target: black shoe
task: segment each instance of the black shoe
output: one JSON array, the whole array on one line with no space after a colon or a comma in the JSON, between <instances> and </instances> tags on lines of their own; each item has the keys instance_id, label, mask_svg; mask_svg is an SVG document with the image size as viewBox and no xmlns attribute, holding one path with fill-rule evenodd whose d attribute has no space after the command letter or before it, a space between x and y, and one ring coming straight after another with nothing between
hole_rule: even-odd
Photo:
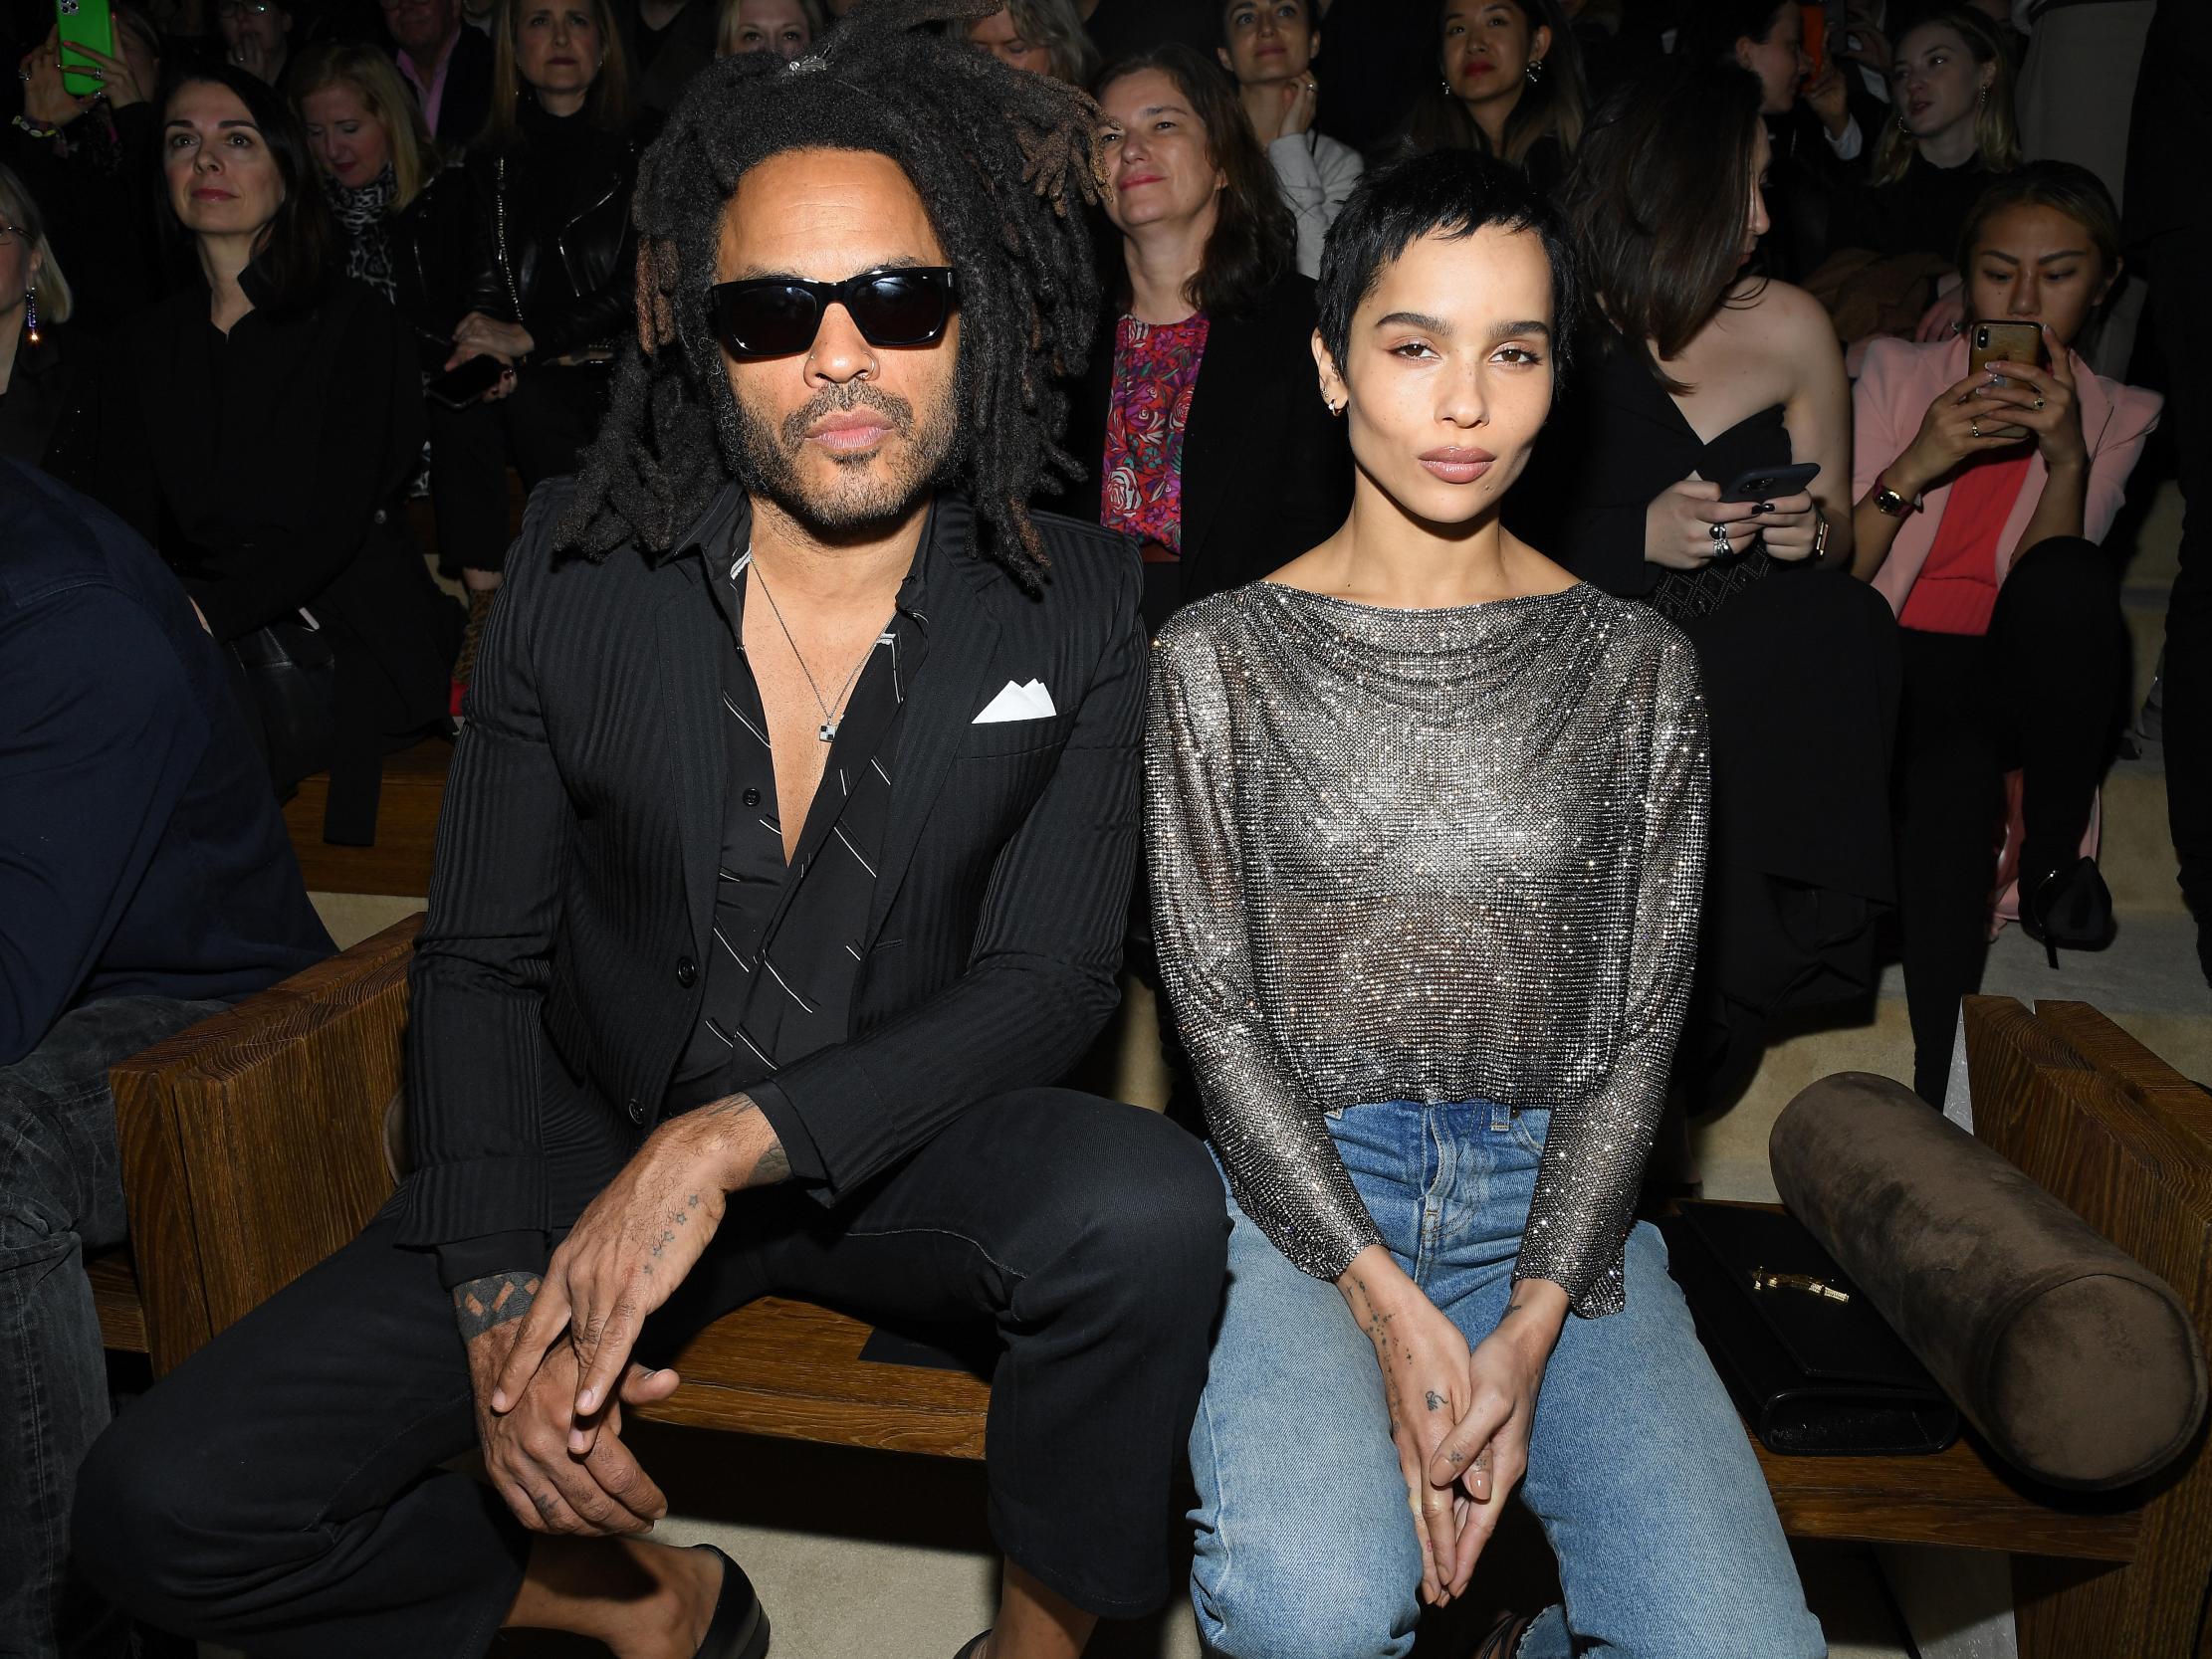
<instances>
[{"instance_id":1,"label":"black shoe","mask_svg":"<svg viewBox=\"0 0 2212 1659\"><path fill-rule=\"evenodd\" d=\"M981 1653L993 1631L987 1629L969 1642L955 1655L955 1659L973 1659Z\"/></svg>"},{"instance_id":2,"label":"black shoe","mask_svg":"<svg viewBox=\"0 0 2212 1659\"><path fill-rule=\"evenodd\" d=\"M2031 889L2023 885L2020 909L2022 930L2032 938L2045 944L2051 968L2058 968L2058 949L2101 949L2110 943L2116 931L2110 894L2094 858L2083 857L2051 873Z\"/></svg>"},{"instance_id":3,"label":"black shoe","mask_svg":"<svg viewBox=\"0 0 2212 1659\"><path fill-rule=\"evenodd\" d=\"M747 1575L733 1559L710 1544L693 1547L712 1553L723 1565L722 1585L711 1623L694 1659L765 1659L770 1646L770 1622Z\"/></svg>"}]
</instances>

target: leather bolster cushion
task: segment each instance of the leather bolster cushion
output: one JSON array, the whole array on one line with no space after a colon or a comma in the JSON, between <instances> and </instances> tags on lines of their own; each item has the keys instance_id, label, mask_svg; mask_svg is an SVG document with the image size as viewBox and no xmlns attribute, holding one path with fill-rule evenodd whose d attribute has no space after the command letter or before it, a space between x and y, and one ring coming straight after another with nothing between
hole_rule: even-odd
<instances>
[{"instance_id":1,"label":"leather bolster cushion","mask_svg":"<svg viewBox=\"0 0 2212 1659\"><path fill-rule=\"evenodd\" d=\"M2073 1489L2107 1489L2145 1479L2187 1447L2207 1406L2204 1347L2172 1287L2114 1246L2010 1162L1887 1078L1845 1072L1811 1085L1784 1110L1770 1136L1770 1163L1781 1199L1881 1313L1995 1451L2034 1479Z\"/></svg>"}]
</instances>

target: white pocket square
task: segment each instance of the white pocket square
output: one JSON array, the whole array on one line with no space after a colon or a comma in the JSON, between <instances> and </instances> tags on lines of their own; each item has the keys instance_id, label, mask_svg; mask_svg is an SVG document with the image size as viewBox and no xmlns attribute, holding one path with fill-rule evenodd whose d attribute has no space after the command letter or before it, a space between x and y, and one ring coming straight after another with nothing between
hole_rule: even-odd
<instances>
[{"instance_id":1,"label":"white pocket square","mask_svg":"<svg viewBox=\"0 0 2212 1659\"><path fill-rule=\"evenodd\" d=\"M1009 681L971 724L996 724L1050 718L1057 712L1049 693L1040 681L1033 679L1023 686Z\"/></svg>"}]
</instances>

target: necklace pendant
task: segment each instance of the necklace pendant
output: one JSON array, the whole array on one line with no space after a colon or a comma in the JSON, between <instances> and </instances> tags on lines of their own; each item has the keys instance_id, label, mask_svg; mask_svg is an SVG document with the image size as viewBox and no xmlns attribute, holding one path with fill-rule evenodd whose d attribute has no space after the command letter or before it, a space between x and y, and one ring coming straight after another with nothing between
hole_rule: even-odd
<instances>
[{"instance_id":1,"label":"necklace pendant","mask_svg":"<svg viewBox=\"0 0 2212 1659\"><path fill-rule=\"evenodd\" d=\"M835 722L824 722L818 727L817 733L819 741L827 743L833 741L837 728Z\"/></svg>"}]
</instances>

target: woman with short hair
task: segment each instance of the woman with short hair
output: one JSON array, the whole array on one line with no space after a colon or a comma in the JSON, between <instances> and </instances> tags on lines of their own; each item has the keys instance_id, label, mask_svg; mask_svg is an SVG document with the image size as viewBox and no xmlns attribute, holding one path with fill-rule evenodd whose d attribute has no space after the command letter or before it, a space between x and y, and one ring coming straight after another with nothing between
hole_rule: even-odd
<instances>
[{"instance_id":1,"label":"woman with short hair","mask_svg":"<svg viewBox=\"0 0 2212 1659\"><path fill-rule=\"evenodd\" d=\"M1070 415L1068 448L1090 473L1067 510L1133 535L1144 546L1147 619L1156 625L1183 602L1249 581L1316 540L1340 518L1349 494L1349 458L1340 428L1293 388L1301 383L1314 320L1313 284L1294 269L1294 223L1227 80L1214 63L1179 43L1128 59L1106 71L1092 89L1110 122L1100 144L1108 168L1106 213L1119 234L1109 285L1114 299Z\"/></svg>"},{"instance_id":2,"label":"woman with short hair","mask_svg":"<svg viewBox=\"0 0 2212 1659\"><path fill-rule=\"evenodd\" d=\"M1229 1196L1228 1288L1190 1446L1197 1501L1193 1597L1206 1650L1222 1658L1394 1659L1411 1651L1421 1609L1461 1595L1515 1486L1554 1547L1565 1604L1506 1617L1481 1642L1478 1659L1556 1659L1596 1651L1814 1659L1825 1650L1742 1422L1699 1343L1656 1229L1633 1216L1695 954L1707 804L1704 704L1693 650L1662 618L1588 585L1507 530L1499 517L1547 418L1579 307L1572 254L1529 182L1494 160L1447 150L1369 173L1331 233L1307 396L1346 423L1358 471L1350 517L1266 579L1190 605L1158 632L1147 743L1146 841L1159 958Z\"/></svg>"}]
</instances>

